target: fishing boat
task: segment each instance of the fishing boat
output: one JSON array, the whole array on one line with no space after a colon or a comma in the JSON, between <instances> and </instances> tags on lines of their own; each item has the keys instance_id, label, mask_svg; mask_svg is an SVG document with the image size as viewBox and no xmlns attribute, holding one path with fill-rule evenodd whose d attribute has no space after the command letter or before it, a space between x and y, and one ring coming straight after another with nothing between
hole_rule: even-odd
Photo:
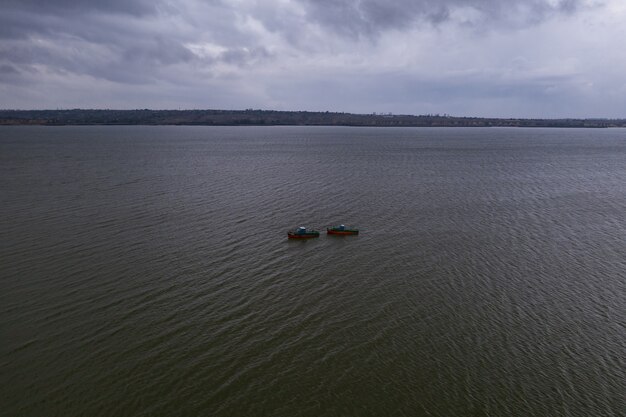
<instances>
[{"instance_id":1,"label":"fishing boat","mask_svg":"<svg viewBox=\"0 0 626 417\"><path fill-rule=\"evenodd\" d=\"M359 230L355 228L351 228L344 226L346 225L341 224L341 225L328 228L327 229L327 234L332 235L357 235L359 234Z\"/></svg>"},{"instance_id":2,"label":"fishing boat","mask_svg":"<svg viewBox=\"0 0 626 417\"><path fill-rule=\"evenodd\" d=\"M288 238L291 239L302 239L319 237L320 233L320 232L312 229L308 229L305 227L300 227L296 229L288 231Z\"/></svg>"}]
</instances>

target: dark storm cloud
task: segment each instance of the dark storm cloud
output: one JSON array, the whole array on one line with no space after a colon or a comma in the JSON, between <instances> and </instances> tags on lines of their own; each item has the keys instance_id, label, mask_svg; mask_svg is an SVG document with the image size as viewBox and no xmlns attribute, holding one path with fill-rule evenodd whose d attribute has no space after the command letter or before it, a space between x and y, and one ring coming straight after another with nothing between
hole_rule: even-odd
<instances>
[{"instance_id":1,"label":"dark storm cloud","mask_svg":"<svg viewBox=\"0 0 626 417\"><path fill-rule=\"evenodd\" d=\"M40 45L36 42L7 48L0 47L0 59L12 63L11 68L17 66L32 73L37 68L45 68L48 73L70 73L87 75L111 81L126 83L143 83L150 82L158 73L160 68L182 63L187 63L197 58L194 54L179 44L162 38L136 40L123 48L112 45L85 44L81 42L74 44L65 44L63 48L57 48L53 45Z\"/></svg>"},{"instance_id":2,"label":"dark storm cloud","mask_svg":"<svg viewBox=\"0 0 626 417\"><path fill-rule=\"evenodd\" d=\"M235 48L229 49L218 55L219 60L229 64L233 64L239 66L244 66L261 59L271 58L271 54L263 47L258 47L256 48Z\"/></svg>"},{"instance_id":3,"label":"dark storm cloud","mask_svg":"<svg viewBox=\"0 0 626 417\"><path fill-rule=\"evenodd\" d=\"M0 65L0 74L16 74L20 72L14 67L14 66L6 64L2 65Z\"/></svg>"},{"instance_id":4,"label":"dark storm cloud","mask_svg":"<svg viewBox=\"0 0 626 417\"><path fill-rule=\"evenodd\" d=\"M532 24L543 20L551 14L575 11L582 0L561 0L557 2L546 0L399 0L392 1L382 0L302 0L306 7L312 20L339 33L354 36L371 36L389 29L402 29L424 22L435 25L449 20L455 11L471 9L479 18L479 23L492 25L509 24L513 21L520 25Z\"/></svg>"},{"instance_id":5,"label":"dark storm cloud","mask_svg":"<svg viewBox=\"0 0 626 417\"><path fill-rule=\"evenodd\" d=\"M59 15L70 15L91 12L100 12L107 13L128 14L138 16L154 13L157 9L160 2L148 0L3 0L3 9L17 9L37 13Z\"/></svg>"},{"instance_id":6,"label":"dark storm cloud","mask_svg":"<svg viewBox=\"0 0 626 417\"><path fill-rule=\"evenodd\" d=\"M161 6L159 1L136 0L128 1L117 0L111 1L98 1L94 0L80 1L62 0L50 1L28 0L4 0L0 17L0 39L26 38L32 35L54 36L65 33L79 35L89 33L85 30L85 25L91 23L89 29L97 31L97 27L93 25L93 21L98 15L103 16L109 15L113 18L127 17L136 18L154 15ZM115 32L109 32L110 36L115 37Z\"/></svg>"},{"instance_id":7,"label":"dark storm cloud","mask_svg":"<svg viewBox=\"0 0 626 417\"><path fill-rule=\"evenodd\" d=\"M159 16L176 13L171 7L158 1L135 0L81 1L60 0L54 1L20 0L7 0L3 6L3 12L0 16L0 65L9 65L18 73L41 71L51 74L73 73L123 83L146 83L163 75L162 69L175 64L187 64L199 58L185 47L185 35L173 33L166 27L160 26ZM151 19L155 22L151 25L145 22Z\"/></svg>"},{"instance_id":8,"label":"dark storm cloud","mask_svg":"<svg viewBox=\"0 0 626 417\"><path fill-rule=\"evenodd\" d=\"M1 65L0 66L0 81L5 80L6 82L10 82L12 80L21 73L17 69L17 68L12 65L7 64L3 64Z\"/></svg>"},{"instance_id":9,"label":"dark storm cloud","mask_svg":"<svg viewBox=\"0 0 626 417\"><path fill-rule=\"evenodd\" d=\"M0 108L55 106L124 107L128 106L266 108L333 110L339 111L448 112L483 114L500 111L503 102L512 114L541 107L536 102L555 103L560 99L573 104L587 97L602 97L613 91L618 102L626 88L620 69L626 58L618 45L620 16L626 16L618 0L159 0L0 0ZM610 43L611 54L602 53L598 46ZM611 4L605 12L593 5Z\"/></svg>"},{"instance_id":10,"label":"dark storm cloud","mask_svg":"<svg viewBox=\"0 0 626 417\"><path fill-rule=\"evenodd\" d=\"M174 2L154 0L58 0L54 1L32 0L5 0L0 18L0 65L10 65L19 73L37 70L52 73L71 73L125 83L144 83L157 78L176 78L178 74L166 72L168 67L186 65L190 67L203 68L207 71L221 63L241 67L272 57L266 48L236 26L243 12L218 0L197 2L193 0ZM206 42L210 40L221 49L209 55L195 52L188 48L190 44Z\"/></svg>"}]
</instances>

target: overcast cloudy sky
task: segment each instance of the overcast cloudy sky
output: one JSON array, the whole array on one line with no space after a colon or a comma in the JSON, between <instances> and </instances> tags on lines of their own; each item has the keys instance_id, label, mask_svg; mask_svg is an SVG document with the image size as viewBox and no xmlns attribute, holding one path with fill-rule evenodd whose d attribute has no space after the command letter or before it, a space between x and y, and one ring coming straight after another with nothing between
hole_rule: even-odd
<instances>
[{"instance_id":1,"label":"overcast cloudy sky","mask_svg":"<svg viewBox=\"0 0 626 417\"><path fill-rule=\"evenodd\" d=\"M435 113L468 116L527 117L626 117L626 1L619 0L0 0L0 108L40 109L45 108L193 108L307 110L417 114Z\"/></svg>"}]
</instances>

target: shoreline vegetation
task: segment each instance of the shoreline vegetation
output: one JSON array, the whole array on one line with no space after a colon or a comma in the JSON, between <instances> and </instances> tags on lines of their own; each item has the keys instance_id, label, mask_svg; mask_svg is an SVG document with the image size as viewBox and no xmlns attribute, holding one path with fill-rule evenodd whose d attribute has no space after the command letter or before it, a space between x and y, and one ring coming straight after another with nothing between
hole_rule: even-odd
<instances>
[{"instance_id":1,"label":"shoreline vegetation","mask_svg":"<svg viewBox=\"0 0 626 417\"><path fill-rule=\"evenodd\" d=\"M0 110L0 125L40 125L49 126L72 125L185 125L208 126L339 126L404 127L549 127L594 128L626 127L626 119L572 119L566 118L558 119L493 118L471 117L458 117L446 115L400 115L388 113L357 114L338 112L282 111L248 109L246 110L151 110L147 109L129 110L107 110L72 109L68 110Z\"/></svg>"}]
</instances>

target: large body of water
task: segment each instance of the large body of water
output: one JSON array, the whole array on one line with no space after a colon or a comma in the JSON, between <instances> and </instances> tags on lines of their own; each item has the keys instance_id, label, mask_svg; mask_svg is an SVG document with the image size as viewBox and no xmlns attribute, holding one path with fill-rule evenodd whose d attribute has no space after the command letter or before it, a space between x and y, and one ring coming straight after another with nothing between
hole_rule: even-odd
<instances>
[{"instance_id":1,"label":"large body of water","mask_svg":"<svg viewBox=\"0 0 626 417\"><path fill-rule=\"evenodd\" d=\"M17 416L624 416L626 412L626 130L269 127L7 127L0 129L0 416ZM287 241L286 230L301 225L321 229L340 222L360 227L359 237L322 237L308 241Z\"/></svg>"}]
</instances>

